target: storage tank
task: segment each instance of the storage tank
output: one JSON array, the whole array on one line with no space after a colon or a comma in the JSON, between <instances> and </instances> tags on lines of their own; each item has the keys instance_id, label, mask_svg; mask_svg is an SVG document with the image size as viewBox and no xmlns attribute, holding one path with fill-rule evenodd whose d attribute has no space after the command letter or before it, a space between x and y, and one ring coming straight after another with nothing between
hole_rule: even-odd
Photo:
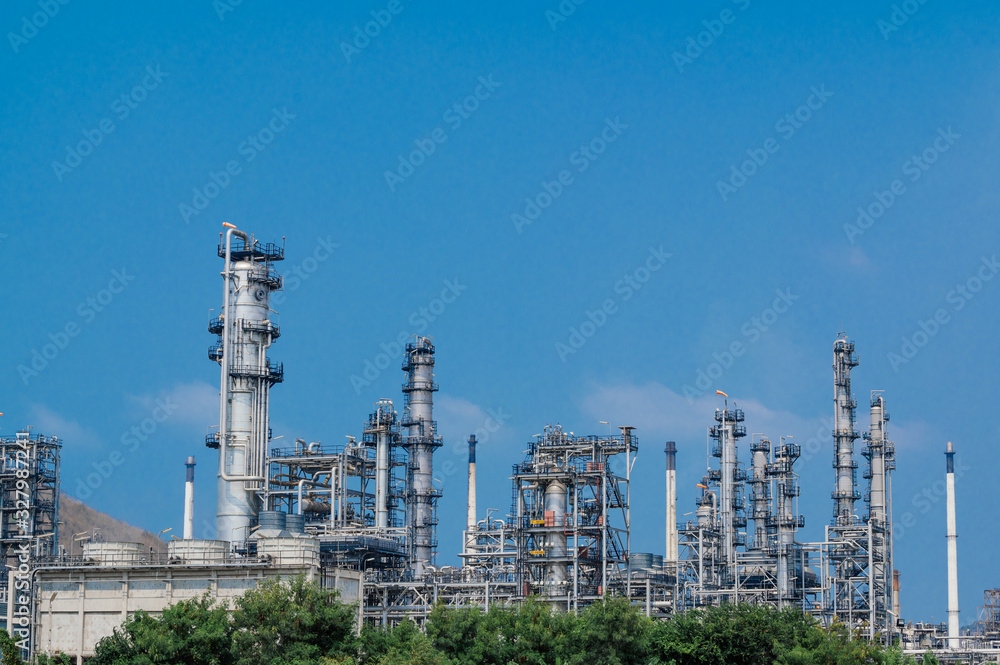
<instances>
[{"instance_id":1,"label":"storage tank","mask_svg":"<svg viewBox=\"0 0 1000 665\"><path fill-rule=\"evenodd\" d=\"M632 570L651 570L653 566L653 555L650 553L631 553L631 566Z\"/></svg>"},{"instance_id":2,"label":"storage tank","mask_svg":"<svg viewBox=\"0 0 1000 665\"><path fill-rule=\"evenodd\" d=\"M278 537L276 538L263 538L258 541L257 548L258 555L271 557L274 564L280 566L319 566L319 541L315 538L291 537Z\"/></svg>"},{"instance_id":3,"label":"storage tank","mask_svg":"<svg viewBox=\"0 0 1000 665\"><path fill-rule=\"evenodd\" d=\"M285 518L285 528L291 535L303 534L305 531L305 516L300 514L287 514Z\"/></svg>"},{"instance_id":4,"label":"storage tank","mask_svg":"<svg viewBox=\"0 0 1000 665\"><path fill-rule=\"evenodd\" d=\"M93 559L104 565L133 565L149 554L147 547L141 543L131 542L88 542L83 544L83 557L89 559Z\"/></svg>"},{"instance_id":5,"label":"storage tank","mask_svg":"<svg viewBox=\"0 0 1000 665\"><path fill-rule=\"evenodd\" d=\"M168 545L168 555L170 559L183 561L188 564L211 564L224 562L229 554L229 543L225 541L192 539L171 541Z\"/></svg>"}]
</instances>

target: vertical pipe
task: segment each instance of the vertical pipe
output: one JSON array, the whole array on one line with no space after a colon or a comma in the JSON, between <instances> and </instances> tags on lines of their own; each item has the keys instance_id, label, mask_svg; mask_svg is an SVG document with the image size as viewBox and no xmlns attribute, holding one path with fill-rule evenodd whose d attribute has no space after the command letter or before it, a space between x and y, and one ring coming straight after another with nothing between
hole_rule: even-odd
<instances>
[{"instance_id":1,"label":"vertical pipe","mask_svg":"<svg viewBox=\"0 0 1000 665\"><path fill-rule=\"evenodd\" d=\"M893 613L897 621L901 618L900 609L900 571L897 570L893 570Z\"/></svg>"},{"instance_id":2,"label":"vertical pipe","mask_svg":"<svg viewBox=\"0 0 1000 665\"><path fill-rule=\"evenodd\" d=\"M195 459L193 456L189 456L186 461L185 503L184 508L183 540L191 540L193 537L194 507L194 475Z\"/></svg>"},{"instance_id":3,"label":"vertical pipe","mask_svg":"<svg viewBox=\"0 0 1000 665\"><path fill-rule=\"evenodd\" d=\"M676 474L676 444L672 441L668 441L665 448L666 458L666 540L665 559L670 562L676 562L678 558L677 501Z\"/></svg>"},{"instance_id":4,"label":"vertical pipe","mask_svg":"<svg viewBox=\"0 0 1000 665\"><path fill-rule=\"evenodd\" d=\"M957 537L954 465L954 446L949 440L946 450L947 529L948 583L948 627L949 649L959 649L959 619L957 557Z\"/></svg>"}]
</instances>

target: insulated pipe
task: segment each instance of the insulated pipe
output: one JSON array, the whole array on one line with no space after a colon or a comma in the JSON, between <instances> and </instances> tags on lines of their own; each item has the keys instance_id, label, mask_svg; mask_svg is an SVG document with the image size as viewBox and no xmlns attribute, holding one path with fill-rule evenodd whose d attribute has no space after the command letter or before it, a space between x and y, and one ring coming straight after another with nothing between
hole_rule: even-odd
<instances>
[{"instance_id":1,"label":"insulated pipe","mask_svg":"<svg viewBox=\"0 0 1000 665\"><path fill-rule=\"evenodd\" d=\"M959 615L957 569L957 537L955 491L954 462L954 452L953 443L948 441L946 451L947 528L948 587L948 640L950 649L959 649Z\"/></svg>"},{"instance_id":2,"label":"insulated pipe","mask_svg":"<svg viewBox=\"0 0 1000 665\"><path fill-rule=\"evenodd\" d=\"M228 482L235 482L245 479L237 475L230 475L226 473L225 462L228 433L227 421L228 417L229 375L229 347L230 309L229 296L231 284L231 236L236 235L243 239L245 244L249 246L249 239L247 234L231 226L226 233L225 265L223 273L224 281L223 326L223 337L221 367L219 450L219 477ZM263 478L256 478L252 480L263 480Z\"/></svg>"},{"instance_id":3,"label":"insulated pipe","mask_svg":"<svg viewBox=\"0 0 1000 665\"><path fill-rule=\"evenodd\" d=\"M186 461L185 503L184 508L183 539L188 540L193 539L194 506L194 475L195 459L193 456L189 456Z\"/></svg>"},{"instance_id":4,"label":"insulated pipe","mask_svg":"<svg viewBox=\"0 0 1000 665\"><path fill-rule=\"evenodd\" d=\"M900 571L894 569L893 574L893 613L897 621L901 618L900 611Z\"/></svg>"},{"instance_id":5,"label":"insulated pipe","mask_svg":"<svg viewBox=\"0 0 1000 665\"><path fill-rule=\"evenodd\" d=\"M677 502L676 475L676 445L674 441L668 441L665 448L666 460L666 539L665 560L672 562L676 562L678 558Z\"/></svg>"}]
</instances>

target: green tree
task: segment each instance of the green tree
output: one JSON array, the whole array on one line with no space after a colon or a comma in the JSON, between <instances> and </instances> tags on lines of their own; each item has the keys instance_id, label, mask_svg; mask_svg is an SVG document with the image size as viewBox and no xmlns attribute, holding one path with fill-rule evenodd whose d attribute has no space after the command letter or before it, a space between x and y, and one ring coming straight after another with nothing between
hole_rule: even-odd
<instances>
[{"instance_id":1,"label":"green tree","mask_svg":"<svg viewBox=\"0 0 1000 665\"><path fill-rule=\"evenodd\" d=\"M335 659L352 658L357 654L357 642L354 636L357 608L338 602L338 591L323 589L300 576L292 581L268 580L236 600L236 607L232 614L232 657L235 665L304 665L314 663L321 658Z\"/></svg>"},{"instance_id":2,"label":"green tree","mask_svg":"<svg viewBox=\"0 0 1000 665\"><path fill-rule=\"evenodd\" d=\"M580 614L573 628L571 643L574 651L569 662L573 664L600 665L633 665L647 662L651 656L651 632L653 623L625 598L609 598L590 606Z\"/></svg>"},{"instance_id":3,"label":"green tree","mask_svg":"<svg viewBox=\"0 0 1000 665\"><path fill-rule=\"evenodd\" d=\"M0 665L21 665L23 662L20 656L20 652L16 642L5 629L0 628Z\"/></svg>"},{"instance_id":4,"label":"green tree","mask_svg":"<svg viewBox=\"0 0 1000 665\"><path fill-rule=\"evenodd\" d=\"M207 595L200 598L180 602L165 609L161 616L153 617L142 611L136 613L111 635L100 640L95 651L95 657L90 662L94 665L144 665L186 663L193 665L231 665L230 648L232 640L232 627L226 608L212 601Z\"/></svg>"}]
</instances>

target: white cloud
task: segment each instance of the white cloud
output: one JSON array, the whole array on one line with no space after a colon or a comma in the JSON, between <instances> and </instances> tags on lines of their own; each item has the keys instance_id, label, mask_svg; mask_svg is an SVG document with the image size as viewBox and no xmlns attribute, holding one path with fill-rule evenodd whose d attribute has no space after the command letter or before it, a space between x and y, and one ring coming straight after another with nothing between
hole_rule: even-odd
<instances>
[{"instance_id":1,"label":"white cloud","mask_svg":"<svg viewBox=\"0 0 1000 665\"><path fill-rule=\"evenodd\" d=\"M170 421L180 424L204 427L218 423L219 415L219 388L202 381L178 384L168 390L138 395L127 395L126 399L134 408L134 417L145 417L162 403L177 407L171 412Z\"/></svg>"},{"instance_id":2,"label":"white cloud","mask_svg":"<svg viewBox=\"0 0 1000 665\"><path fill-rule=\"evenodd\" d=\"M637 428L637 434L680 439L704 436L707 427L714 423L715 408L722 408L724 403L722 396L708 395L693 399L689 404L688 398L659 383L650 382L643 385L628 384L606 385L593 385L580 403L580 411L596 420L607 420L614 425L631 425ZM741 399L732 395L729 400L730 407L735 404L746 413L748 433L763 432L775 439L780 435L813 436L819 418L807 418L787 411L772 409L753 399Z\"/></svg>"},{"instance_id":3,"label":"white cloud","mask_svg":"<svg viewBox=\"0 0 1000 665\"><path fill-rule=\"evenodd\" d=\"M32 404L30 408L31 416L32 434L41 434L47 436L55 436L75 447L100 446L102 442L101 437L94 431L81 425L77 421L68 419L44 405L40 404Z\"/></svg>"}]
</instances>

